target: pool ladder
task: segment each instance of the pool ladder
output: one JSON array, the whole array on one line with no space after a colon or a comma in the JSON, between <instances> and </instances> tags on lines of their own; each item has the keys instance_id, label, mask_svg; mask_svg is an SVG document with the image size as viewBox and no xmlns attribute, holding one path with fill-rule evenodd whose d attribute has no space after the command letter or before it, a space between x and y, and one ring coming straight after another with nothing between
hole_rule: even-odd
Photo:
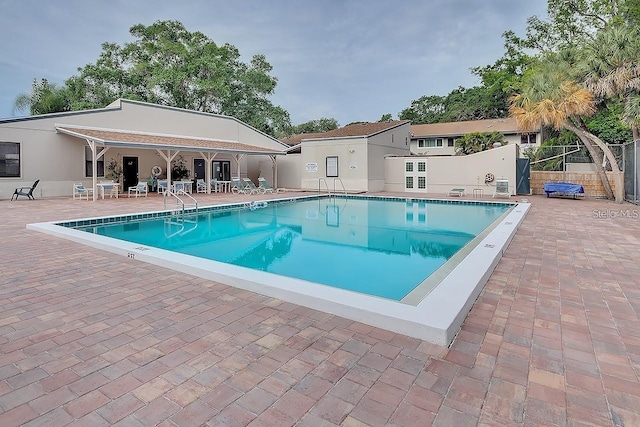
<instances>
[{"instance_id":1,"label":"pool ladder","mask_svg":"<svg viewBox=\"0 0 640 427\"><path fill-rule=\"evenodd\" d=\"M325 178L319 178L318 183L318 193L322 192L321 191L321 183L324 183L324 187L326 188L326 192L331 196L333 194L337 194L337 185L335 184L339 183L342 188L342 193L346 195L347 194L346 189L341 179L339 178L334 178L333 181L333 192L330 190L327 182Z\"/></svg>"},{"instance_id":2,"label":"pool ladder","mask_svg":"<svg viewBox=\"0 0 640 427\"><path fill-rule=\"evenodd\" d=\"M176 209L175 213L181 213L183 216L185 212L185 202L178 196L185 196L191 199L193 203L189 203L188 206L194 206L196 213L198 210L198 204L196 199L186 192L184 190L180 189L175 192L168 190L165 190L163 199L165 210L167 207L167 198L170 197L176 199Z\"/></svg>"}]
</instances>

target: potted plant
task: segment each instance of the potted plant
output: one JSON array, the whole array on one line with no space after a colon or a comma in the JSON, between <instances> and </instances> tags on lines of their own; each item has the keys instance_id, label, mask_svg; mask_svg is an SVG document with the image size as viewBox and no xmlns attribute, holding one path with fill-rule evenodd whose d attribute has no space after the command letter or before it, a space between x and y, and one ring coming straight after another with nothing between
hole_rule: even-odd
<instances>
[{"instance_id":1,"label":"potted plant","mask_svg":"<svg viewBox=\"0 0 640 427\"><path fill-rule=\"evenodd\" d=\"M122 165L115 159L111 158L107 163L106 167L106 171L105 178L111 180L116 183L120 182L123 171Z\"/></svg>"}]
</instances>

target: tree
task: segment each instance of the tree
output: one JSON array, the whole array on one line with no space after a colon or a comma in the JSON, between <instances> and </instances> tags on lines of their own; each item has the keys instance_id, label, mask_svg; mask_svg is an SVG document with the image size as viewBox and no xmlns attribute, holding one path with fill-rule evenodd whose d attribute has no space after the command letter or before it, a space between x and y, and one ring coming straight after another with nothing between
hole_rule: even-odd
<instances>
[{"instance_id":1,"label":"tree","mask_svg":"<svg viewBox=\"0 0 640 427\"><path fill-rule=\"evenodd\" d=\"M495 132L476 132L465 134L463 137L456 139L455 143L457 155L467 155L487 150L493 148L497 144L504 145L508 143L500 132L493 131Z\"/></svg>"},{"instance_id":2,"label":"tree","mask_svg":"<svg viewBox=\"0 0 640 427\"><path fill-rule=\"evenodd\" d=\"M581 52L580 70L585 74L583 78L587 87L597 96L604 98L621 99L624 104L630 103L625 112L626 121L632 125L633 139L639 139L638 122L639 111L633 107L640 102L633 98L638 98L640 89L640 33L637 28L624 25L616 25L599 32L594 39L585 45Z\"/></svg>"},{"instance_id":3,"label":"tree","mask_svg":"<svg viewBox=\"0 0 640 427\"><path fill-rule=\"evenodd\" d=\"M47 79L41 79L38 83L38 79L34 79L30 94L19 94L14 102L13 112L22 111L28 111L30 115L46 114L51 113L69 111L71 108L66 88L58 86L52 83L49 83Z\"/></svg>"},{"instance_id":4,"label":"tree","mask_svg":"<svg viewBox=\"0 0 640 427\"><path fill-rule=\"evenodd\" d=\"M592 158L608 198L621 202L623 198L623 184L617 162L610 149L595 135L588 130L583 118L594 114L596 110L596 104L594 95L570 77L577 65L571 61L575 58L570 51L565 51L555 55L547 55L541 63L524 79L522 92L511 97L510 113L517 121L520 128L525 131L538 128L542 125L550 126L557 130L564 128L573 132L578 136L589 152ZM616 181L616 193L615 198L603 165L603 155L610 162Z\"/></svg>"},{"instance_id":5,"label":"tree","mask_svg":"<svg viewBox=\"0 0 640 427\"><path fill-rule=\"evenodd\" d=\"M388 122L393 120L392 115L391 113L386 113L385 115L384 113L378 121L379 122Z\"/></svg>"},{"instance_id":6,"label":"tree","mask_svg":"<svg viewBox=\"0 0 640 427\"><path fill-rule=\"evenodd\" d=\"M141 24L131 27L130 32L136 40L123 46L112 43L103 43L103 50L95 64L90 64L78 69L80 75L72 77L65 82L68 88L73 109L97 108L106 106L119 97L194 110L229 115L237 118L271 135L287 131L291 124L288 112L279 106L274 106L268 99L274 92L278 80L271 75L272 67L263 55L255 55L248 64L241 61L238 49L230 44L219 46L201 32L190 32L178 21L158 21L148 27Z\"/></svg>"},{"instance_id":7,"label":"tree","mask_svg":"<svg viewBox=\"0 0 640 427\"><path fill-rule=\"evenodd\" d=\"M400 120L410 120L413 124L432 123L438 123L443 121L445 110L445 97L435 95L427 96L425 95L416 100L412 101L411 105L400 112L398 116Z\"/></svg>"},{"instance_id":8,"label":"tree","mask_svg":"<svg viewBox=\"0 0 640 427\"><path fill-rule=\"evenodd\" d=\"M319 118L321 119L312 120L292 127L290 134L313 133L320 133L325 132L336 129L340 126L335 118Z\"/></svg>"}]
</instances>

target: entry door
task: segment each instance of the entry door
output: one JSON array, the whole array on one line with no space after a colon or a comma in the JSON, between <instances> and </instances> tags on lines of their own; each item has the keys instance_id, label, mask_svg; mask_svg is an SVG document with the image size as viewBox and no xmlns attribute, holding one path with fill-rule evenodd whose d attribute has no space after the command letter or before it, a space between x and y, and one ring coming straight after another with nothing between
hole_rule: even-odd
<instances>
[{"instance_id":1,"label":"entry door","mask_svg":"<svg viewBox=\"0 0 640 427\"><path fill-rule=\"evenodd\" d=\"M123 157L123 185L122 190L126 192L130 186L131 187L136 186L138 182L138 157Z\"/></svg>"},{"instance_id":2,"label":"entry door","mask_svg":"<svg viewBox=\"0 0 640 427\"><path fill-rule=\"evenodd\" d=\"M526 158L518 158L516 166L516 195L531 195L530 182L530 159Z\"/></svg>"},{"instance_id":3,"label":"entry door","mask_svg":"<svg viewBox=\"0 0 640 427\"><path fill-rule=\"evenodd\" d=\"M196 179L205 179L205 160L203 159L194 159L194 167L193 165L194 177Z\"/></svg>"}]
</instances>

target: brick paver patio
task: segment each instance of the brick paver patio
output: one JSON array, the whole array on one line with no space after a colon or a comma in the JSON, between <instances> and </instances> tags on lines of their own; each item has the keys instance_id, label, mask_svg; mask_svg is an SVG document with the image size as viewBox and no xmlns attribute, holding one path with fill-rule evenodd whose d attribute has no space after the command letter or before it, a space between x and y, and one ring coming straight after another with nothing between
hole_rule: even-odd
<instances>
[{"instance_id":1,"label":"brick paver patio","mask_svg":"<svg viewBox=\"0 0 640 427\"><path fill-rule=\"evenodd\" d=\"M158 197L102 200L95 203L62 198L0 202L0 427L15 426L301 426L640 426L640 211L637 206L594 200L547 199L533 195L531 210L449 349L338 317L130 259L25 229L26 223L160 209L163 201ZM197 195L202 205L241 200L244 195Z\"/></svg>"}]
</instances>

